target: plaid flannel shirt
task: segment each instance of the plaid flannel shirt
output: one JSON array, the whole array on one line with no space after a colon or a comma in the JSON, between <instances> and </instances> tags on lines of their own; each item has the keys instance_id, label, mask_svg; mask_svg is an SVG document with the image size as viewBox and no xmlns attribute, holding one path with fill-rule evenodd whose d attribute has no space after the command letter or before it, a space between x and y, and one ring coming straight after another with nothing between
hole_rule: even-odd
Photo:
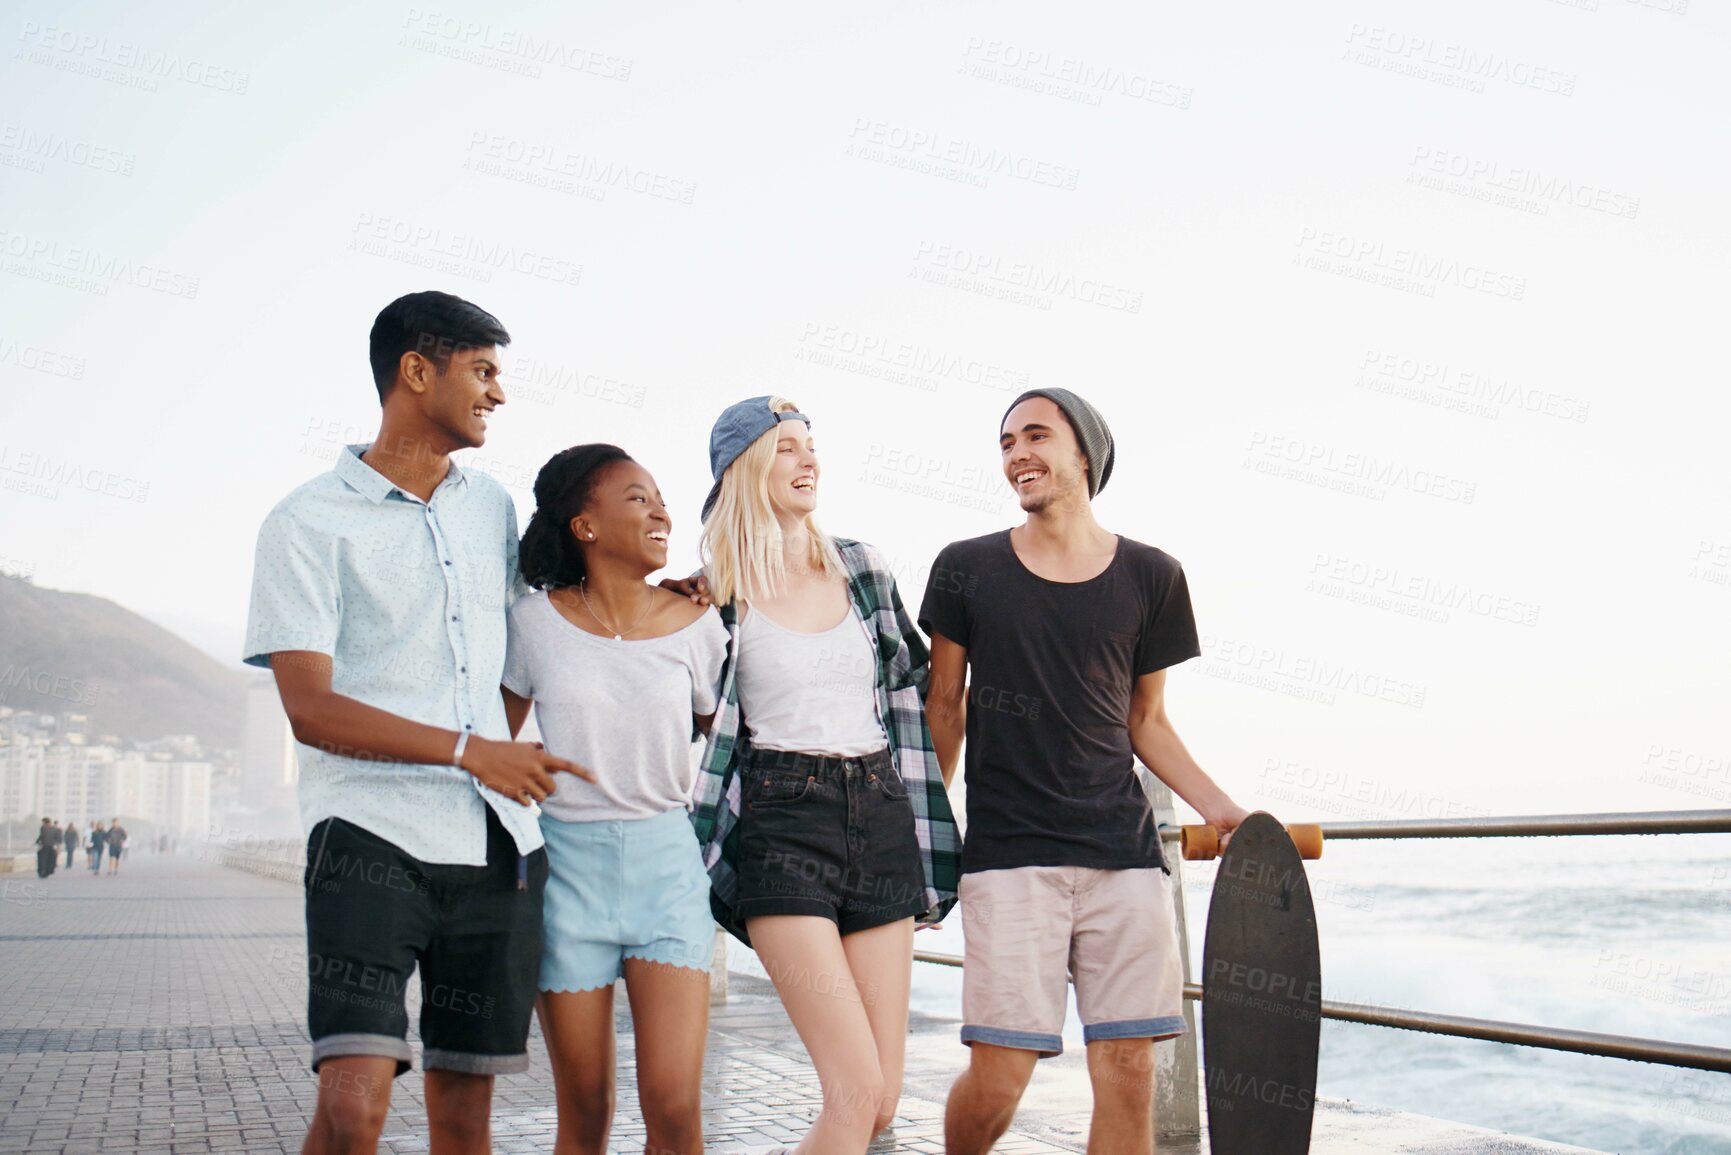
<instances>
[{"instance_id":1,"label":"plaid flannel shirt","mask_svg":"<svg viewBox=\"0 0 1731 1155\"><path fill-rule=\"evenodd\" d=\"M838 537L834 542L848 573L849 598L864 622L876 655L879 716L889 738L889 752L909 794L921 856L928 908L917 921L938 923L955 903L960 871L961 842L928 727L923 700L929 671L929 650L903 607L895 582L872 545ZM736 677L739 626L735 605L719 607L731 639L721 681L721 705L710 732L694 794L693 822L711 880L711 906L717 921L749 946L743 923L733 915L732 902L738 890L738 822L742 804L739 768L749 755L749 735L743 727Z\"/></svg>"}]
</instances>

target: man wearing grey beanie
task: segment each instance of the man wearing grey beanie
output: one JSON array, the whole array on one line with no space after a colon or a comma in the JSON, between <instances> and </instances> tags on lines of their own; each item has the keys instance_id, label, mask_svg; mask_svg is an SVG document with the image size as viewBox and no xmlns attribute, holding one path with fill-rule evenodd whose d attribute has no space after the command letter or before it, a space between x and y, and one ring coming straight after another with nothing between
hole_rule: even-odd
<instances>
[{"instance_id":1,"label":"man wearing grey beanie","mask_svg":"<svg viewBox=\"0 0 1731 1155\"><path fill-rule=\"evenodd\" d=\"M959 894L966 928L962 1041L970 1046L969 1066L951 1090L946 1113L947 1155L983 1155L1008 1127L1037 1060L1061 1052L1068 979L1073 974L1095 1100L1089 1149L1132 1155L1152 1151L1153 1041L1183 1033L1182 978L1169 876L1151 809L1134 775L1137 757L1211 824L1230 832L1247 814L1193 761L1163 708L1166 669L1201 653L1185 577L1179 562L1161 550L1104 529L1090 505L1112 475L1116 446L1102 414L1071 390L1048 387L1018 396L999 425L1002 468L1026 518L1018 527L947 545L933 565L918 620L933 641L928 717L943 777L950 781L966 737L967 819Z\"/></svg>"}]
</instances>

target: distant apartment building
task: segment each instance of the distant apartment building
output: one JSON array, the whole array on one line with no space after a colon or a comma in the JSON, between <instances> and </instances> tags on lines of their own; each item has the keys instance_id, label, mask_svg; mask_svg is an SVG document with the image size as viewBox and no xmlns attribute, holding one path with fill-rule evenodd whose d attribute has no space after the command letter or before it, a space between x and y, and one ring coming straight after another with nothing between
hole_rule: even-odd
<instances>
[{"instance_id":1,"label":"distant apartment building","mask_svg":"<svg viewBox=\"0 0 1731 1155\"><path fill-rule=\"evenodd\" d=\"M84 828L93 819L140 823L166 831L201 832L209 828L212 767L190 736L176 735L126 748L113 735L94 738L85 731L87 721L81 715L42 715L0 707L0 822L34 821L45 815Z\"/></svg>"},{"instance_id":2,"label":"distant apartment building","mask_svg":"<svg viewBox=\"0 0 1731 1155\"><path fill-rule=\"evenodd\" d=\"M274 677L267 675L255 679L249 684L246 703L241 761L243 786L247 791L267 793L294 788L298 781L298 764L293 734L279 696Z\"/></svg>"}]
</instances>

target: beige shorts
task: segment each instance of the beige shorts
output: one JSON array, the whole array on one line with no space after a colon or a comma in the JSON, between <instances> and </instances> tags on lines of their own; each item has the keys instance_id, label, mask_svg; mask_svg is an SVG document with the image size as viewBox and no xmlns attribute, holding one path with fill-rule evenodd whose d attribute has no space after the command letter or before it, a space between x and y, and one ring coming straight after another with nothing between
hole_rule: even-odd
<instances>
[{"instance_id":1,"label":"beige shorts","mask_svg":"<svg viewBox=\"0 0 1731 1155\"><path fill-rule=\"evenodd\" d=\"M963 1042L1039 1051L1043 1058L1061 1053L1068 978L1074 981L1085 1042L1124 1038L1168 1038L1186 1032L1182 1009L1182 962L1179 957L1170 877L1160 868L1111 870L1066 866L1039 866L966 873L959 885L965 937Z\"/></svg>"}]
</instances>

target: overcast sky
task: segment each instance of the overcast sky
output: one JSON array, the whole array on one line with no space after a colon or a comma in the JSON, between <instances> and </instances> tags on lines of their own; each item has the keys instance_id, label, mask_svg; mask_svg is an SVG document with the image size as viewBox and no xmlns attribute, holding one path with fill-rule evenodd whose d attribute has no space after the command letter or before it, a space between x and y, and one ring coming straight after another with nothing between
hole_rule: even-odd
<instances>
[{"instance_id":1,"label":"overcast sky","mask_svg":"<svg viewBox=\"0 0 1731 1155\"><path fill-rule=\"evenodd\" d=\"M1206 653L1171 676L1171 713L1195 754L1242 801L1293 817L1731 806L1731 738L1724 725L1731 633L1731 406L1726 392L1728 20L1723 7L1672 0L1485 0L1455 4L1064 6L1037 4L583 6L491 3L445 8L308 3L289 11L187 3L166 14L117 3L12 6L0 91L0 569L116 599L238 665L257 523L278 499L376 426L364 341L374 314L401 292L441 287L493 310L514 333L503 409L471 462L509 485L526 524L534 472L556 449L592 439L620 443L654 472L675 513L675 566L692 561L710 421L734 399L782 392L814 416L827 527L880 545L914 604L938 548L1020 519L997 468L996 424L1015 390L1063 384L1097 403L1118 439L1117 471L1095 508L1106 527L1168 550L1186 566Z\"/></svg>"}]
</instances>

